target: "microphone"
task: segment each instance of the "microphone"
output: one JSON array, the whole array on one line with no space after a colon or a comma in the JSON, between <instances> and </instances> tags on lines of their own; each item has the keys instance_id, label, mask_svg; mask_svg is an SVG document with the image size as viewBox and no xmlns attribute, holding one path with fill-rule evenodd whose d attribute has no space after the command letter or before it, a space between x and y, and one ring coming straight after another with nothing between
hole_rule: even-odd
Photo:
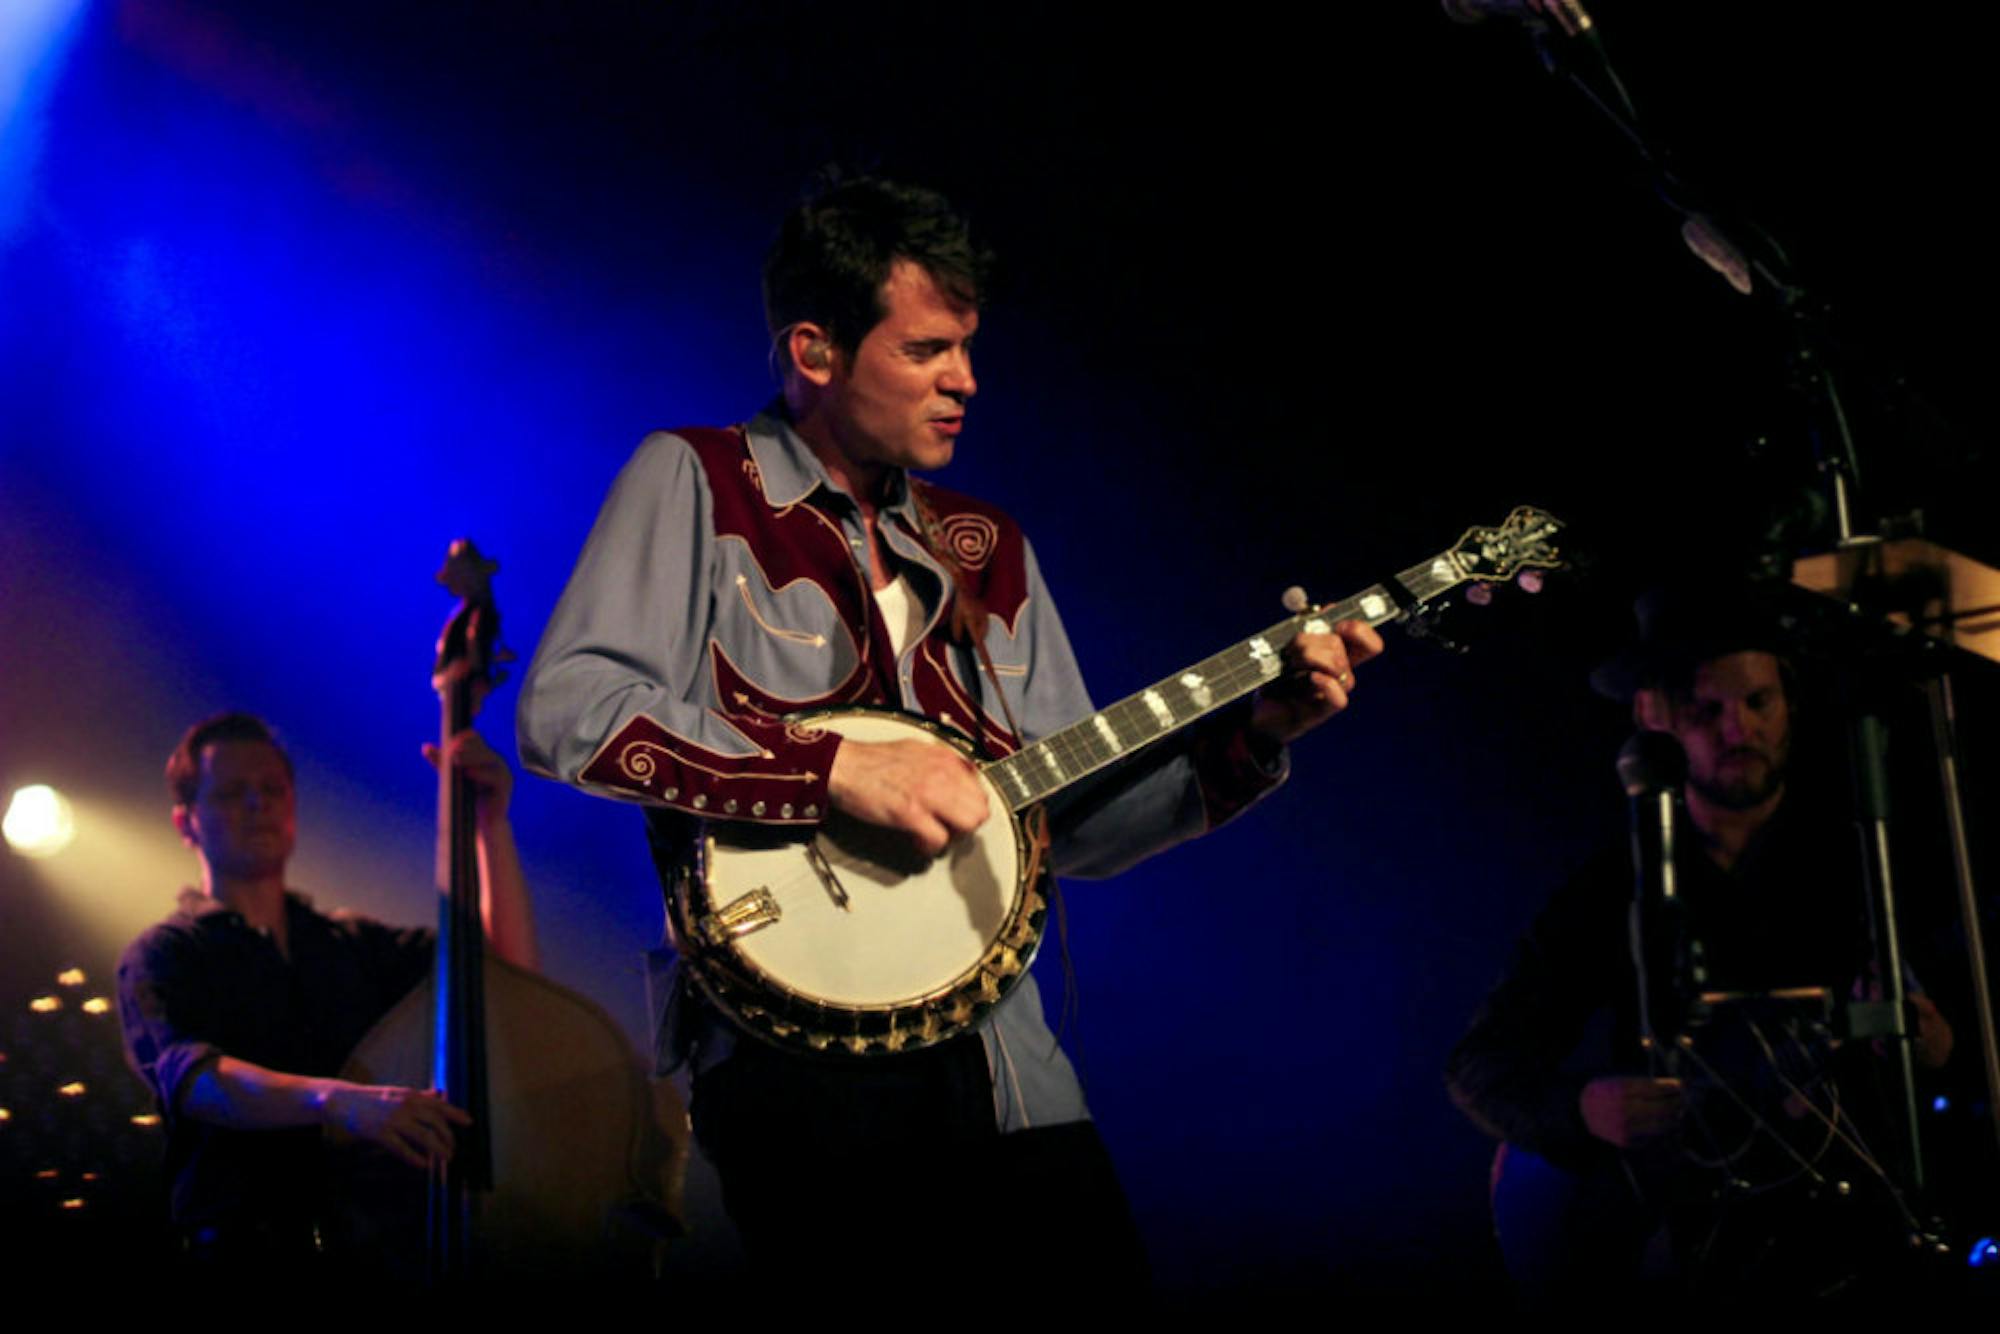
<instances>
[{"instance_id":1,"label":"microphone","mask_svg":"<svg viewBox=\"0 0 2000 1334\"><path fill-rule=\"evenodd\" d=\"M1622 747L1617 758L1617 772L1627 796L1637 798L1647 794L1677 790L1687 778L1687 755L1676 738L1665 732L1642 730L1633 734Z\"/></svg>"}]
</instances>

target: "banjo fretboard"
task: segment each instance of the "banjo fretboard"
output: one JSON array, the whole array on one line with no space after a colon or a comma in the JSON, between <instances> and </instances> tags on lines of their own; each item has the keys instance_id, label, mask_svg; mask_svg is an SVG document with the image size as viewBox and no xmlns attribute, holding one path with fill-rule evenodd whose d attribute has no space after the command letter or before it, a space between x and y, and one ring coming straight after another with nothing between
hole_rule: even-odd
<instances>
[{"instance_id":1,"label":"banjo fretboard","mask_svg":"<svg viewBox=\"0 0 2000 1334\"><path fill-rule=\"evenodd\" d=\"M1238 700L1282 673L1282 652L1300 633L1325 633L1343 619L1377 625L1402 617L1408 610L1478 576L1468 570L1456 552L1448 551L1340 602L1304 610L1224 650L983 767L1017 812Z\"/></svg>"}]
</instances>

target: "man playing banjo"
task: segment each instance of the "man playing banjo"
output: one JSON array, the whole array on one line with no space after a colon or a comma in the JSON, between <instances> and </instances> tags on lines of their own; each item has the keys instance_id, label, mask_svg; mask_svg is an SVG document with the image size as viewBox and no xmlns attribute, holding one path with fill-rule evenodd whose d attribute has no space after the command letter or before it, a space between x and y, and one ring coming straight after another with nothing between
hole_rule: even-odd
<instances>
[{"instance_id":1,"label":"man playing banjo","mask_svg":"<svg viewBox=\"0 0 2000 1334\"><path fill-rule=\"evenodd\" d=\"M673 916L684 965L663 994L662 1062L693 1061L695 1126L754 1264L775 1273L854 1276L863 1264L902 1274L925 1269L923 1245L943 1227L1087 1246L1100 1273L1142 1276L1137 1237L1071 1066L1049 1031L1027 962L1041 918L1037 871L1102 877L1228 820L1283 780L1286 743L1347 707L1355 667L1382 650L1379 636L1360 621L1313 627L1255 664L1265 689L1037 804L1023 773L996 777L918 726L797 716L810 708L899 707L1003 756L1089 716L1093 707L1031 550L1015 523L995 508L910 477L949 463L976 388L970 355L987 259L945 200L930 191L864 178L839 183L792 211L765 262L764 289L782 396L743 427L654 433L619 474L521 688L519 742L528 767L603 794L642 802L669 883L709 882ZM918 925L873 938L850 960L822 960L808 923L852 930L879 901L981 937L969 959L922 965ZM753 860L740 886L716 889L723 857L795 860L800 891L786 891ZM892 887L927 863L966 882ZM879 964L887 1019L856 1003ZM849 858L859 829L894 872ZM797 994L761 999L742 985L773 977ZM1107 711L1090 720L1117 757L1124 747ZM1177 678L1206 713L1210 687L1192 671ZM1147 691L1163 729L1176 704ZM713 972L693 965L741 948Z\"/></svg>"}]
</instances>

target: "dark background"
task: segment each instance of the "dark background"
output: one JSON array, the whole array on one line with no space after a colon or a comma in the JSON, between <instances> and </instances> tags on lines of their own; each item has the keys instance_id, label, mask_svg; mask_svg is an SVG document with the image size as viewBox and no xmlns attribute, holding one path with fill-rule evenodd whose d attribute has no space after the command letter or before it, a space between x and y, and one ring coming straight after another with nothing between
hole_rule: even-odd
<instances>
[{"instance_id":1,"label":"dark background","mask_svg":"<svg viewBox=\"0 0 2000 1334\"><path fill-rule=\"evenodd\" d=\"M55 782L76 800L84 837L57 859L4 861L4 956L13 1173L46 1159L76 1175L111 1135L130 1212L149 1149L114 1110L51 1109L39 1071L82 1062L110 1033L43 1040L16 1015L72 963L103 985L116 952L195 871L165 824L158 765L187 721L224 706L262 711L285 729L301 769L300 888L399 921L427 915L429 646L449 602L429 581L448 539L468 533L498 557L511 643L530 652L611 476L647 429L742 419L771 393L755 273L776 218L832 160L935 184L967 208L1004 261L979 337L980 396L946 483L1004 505L1031 533L1100 700L1115 698L1274 619L1287 584L1335 599L1530 501L1564 516L1589 573L1451 615L1469 656L1401 639L1365 676L1355 712L1298 747L1290 786L1232 829L1069 899L1080 1013L1067 1036L1167 1287L1484 1285L1494 1281L1483 1208L1488 1145L1447 1103L1437 1073L1445 1052L1547 890L1622 821L1609 763L1627 725L1583 677L1627 632L1631 592L1652 578L1739 559L1813 470L1804 412L1786 389L1784 322L1693 259L1629 151L1506 23L1461 29L1427 6L1217 10L1172 22L1145 10L359 0L338 6L105 0L31 5L0 34L0 596L0 782ZM1989 80L1979 34L1888 29L1843 7L1794 3L1704 11L1603 1L1599 26L1649 125L1718 208L1760 219L1832 312L1840 374L1864 453L1864 514L1923 509L1932 537L1994 563ZM640 1037L639 952L658 939L660 908L633 811L524 779L515 812L555 975L603 1001ZM710 1215L680 1265L713 1274L733 1263L725 1225ZM1972 738L1991 732L1993 682L1976 668L1963 685ZM485 731L511 755L511 687L491 700ZM1905 786L1919 826L1935 822L1920 761ZM1912 891L1927 922L1952 913L1935 883ZM112 1065L98 1096L139 1102Z\"/></svg>"}]
</instances>

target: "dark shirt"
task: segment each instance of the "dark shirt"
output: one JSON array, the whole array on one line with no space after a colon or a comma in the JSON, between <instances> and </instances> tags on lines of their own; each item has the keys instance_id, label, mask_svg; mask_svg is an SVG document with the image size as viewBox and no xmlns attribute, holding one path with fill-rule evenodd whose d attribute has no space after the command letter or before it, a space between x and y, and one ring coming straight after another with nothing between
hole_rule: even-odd
<instances>
[{"instance_id":1,"label":"dark shirt","mask_svg":"<svg viewBox=\"0 0 2000 1334\"><path fill-rule=\"evenodd\" d=\"M1518 945L1506 974L1487 998L1449 1060L1446 1079L1456 1102L1488 1132L1575 1169L1610 1152L1585 1129L1577 1103L1583 1084L1600 1075L1649 1073L1639 1044L1638 983L1627 938L1633 876L1630 854L1622 845L1598 856L1556 894ZM1693 978L1691 950L1678 963L1669 924L1653 922L1647 930L1655 1028L1671 1032L1676 996L1693 991L1759 991L1795 987L1824 987L1843 999L1861 972L1868 938L1851 822L1790 798L1733 869L1726 872L1685 841L1676 866L1685 913L1681 938L1700 943L1701 978ZM1609 1052L1573 1062L1594 1018L1609 1015Z\"/></svg>"},{"instance_id":2,"label":"dark shirt","mask_svg":"<svg viewBox=\"0 0 2000 1334\"><path fill-rule=\"evenodd\" d=\"M310 1219L318 1201L322 1134L317 1128L240 1131L211 1126L180 1115L177 1104L187 1081L205 1064L224 1055L286 1073L320 1077L337 1075L351 1051L388 1009L424 979L433 963L433 933L423 928L393 928L360 916L320 914L303 895L287 893L288 961L272 939L223 905L187 890L180 910L139 937L125 952L118 969L120 1010L129 1062L153 1090L169 1128L166 1168L175 1222L191 1226L254 1224Z\"/></svg>"}]
</instances>

